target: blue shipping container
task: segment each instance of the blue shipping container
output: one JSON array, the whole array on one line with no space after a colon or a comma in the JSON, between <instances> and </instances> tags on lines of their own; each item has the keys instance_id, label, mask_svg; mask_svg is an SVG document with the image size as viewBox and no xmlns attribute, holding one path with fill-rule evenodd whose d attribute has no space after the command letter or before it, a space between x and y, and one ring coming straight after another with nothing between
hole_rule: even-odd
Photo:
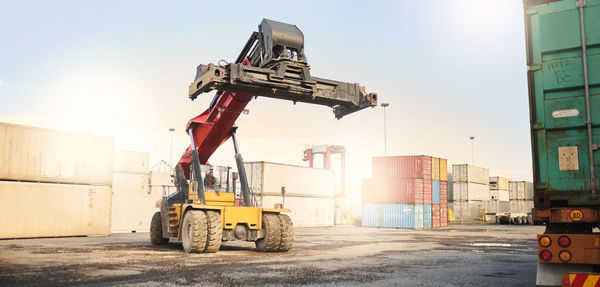
<instances>
[{"instance_id":1,"label":"blue shipping container","mask_svg":"<svg viewBox=\"0 0 600 287\"><path fill-rule=\"evenodd\" d=\"M439 204L440 202L440 181L435 180L433 181L432 182L432 203L435 204Z\"/></svg>"},{"instance_id":2,"label":"blue shipping container","mask_svg":"<svg viewBox=\"0 0 600 287\"><path fill-rule=\"evenodd\" d=\"M415 218L414 214L415 210L414 205L408 204L387 204L383 206L383 227L390 228L415 228L414 219Z\"/></svg>"},{"instance_id":3,"label":"blue shipping container","mask_svg":"<svg viewBox=\"0 0 600 287\"><path fill-rule=\"evenodd\" d=\"M423 207L423 228L431 228L432 226L432 205L430 204L424 204Z\"/></svg>"},{"instance_id":4,"label":"blue shipping container","mask_svg":"<svg viewBox=\"0 0 600 287\"><path fill-rule=\"evenodd\" d=\"M387 204L383 206L382 215L382 226L386 228L398 228L419 229L423 228L423 204L412 205L414 204Z\"/></svg>"},{"instance_id":5,"label":"blue shipping container","mask_svg":"<svg viewBox=\"0 0 600 287\"><path fill-rule=\"evenodd\" d=\"M383 206L380 204L367 204L363 206L362 215L362 226L367 227L381 227L382 225L382 214Z\"/></svg>"}]
</instances>

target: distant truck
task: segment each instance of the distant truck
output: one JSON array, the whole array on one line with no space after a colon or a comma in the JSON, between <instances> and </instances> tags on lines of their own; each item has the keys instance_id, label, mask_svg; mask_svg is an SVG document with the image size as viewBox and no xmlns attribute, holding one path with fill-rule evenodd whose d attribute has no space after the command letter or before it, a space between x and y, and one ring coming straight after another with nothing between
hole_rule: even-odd
<instances>
[{"instance_id":1,"label":"distant truck","mask_svg":"<svg viewBox=\"0 0 600 287\"><path fill-rule=\"evenodd\" d=\"M531 212L527 213L499 213L495 215L496 219L496 223L501 224L526 225L524 224L530 225L532 222Z\"/></svg>"}]
</instances>

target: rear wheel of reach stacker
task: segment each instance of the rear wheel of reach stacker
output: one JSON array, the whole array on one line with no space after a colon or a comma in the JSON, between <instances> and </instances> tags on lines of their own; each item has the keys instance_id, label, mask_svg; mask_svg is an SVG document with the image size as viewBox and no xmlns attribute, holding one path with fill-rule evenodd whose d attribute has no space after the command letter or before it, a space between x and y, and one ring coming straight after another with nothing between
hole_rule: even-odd
<instances>
[{"instance_id":1,"label":"rear wheel of reach stacker","mask_svg":"<svg viewBox=\"0 0 600 287\"><path fill-rule=\"evenodd\" d=\"M279 217L277 214L273 214L265 213L262 218L262 226L264 230L265 236L255 242L257 250L263 252L273 252L278 251L280 246L281 240L281 226Z\"/></svg>"},{"instance_id":2,"label":"rear wheel of reach stacker","mask_svg":"<svg viewBox=\"0 0 600 287\"><path fill-rule=\"evenodd\" d=\"M155 245L159 245L166 244L169 240L169 238L163 238L162 234L162 221L160 212L156 212L153 216L151 222L150 231L150 235L151 243Z\"/></svg>"},{"instance_id":3,"label":"rear wheel of reach stacker","mask_svg":"<svg viewBox=\"0 0 600 287\"><path fill-rule=\"evenodd\" d=\"M207 245L207 217L204 211L198 210L189 210L185 215L183 220L183 224L181 228L182 236L182 242L184 251L188 253L199 253L204 252Z\"/></svg>"}]
</instances>

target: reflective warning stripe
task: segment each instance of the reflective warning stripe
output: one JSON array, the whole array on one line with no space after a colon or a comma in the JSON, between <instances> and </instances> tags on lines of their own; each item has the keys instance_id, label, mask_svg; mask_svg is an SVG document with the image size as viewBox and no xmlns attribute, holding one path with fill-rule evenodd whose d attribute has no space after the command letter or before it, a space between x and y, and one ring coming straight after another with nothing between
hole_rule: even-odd
<instances>
[{"instance_id":1,"label":"reflective warning stripe","mask_svg":"<svg viewBox=\"0 0 600 287\"><path fill-rule=\"evenodd\" d=\"M569 281L572 283L568 286L575 287L600 287L600 275L578 274L569 274Z\"/></svg>"}]
</instances>

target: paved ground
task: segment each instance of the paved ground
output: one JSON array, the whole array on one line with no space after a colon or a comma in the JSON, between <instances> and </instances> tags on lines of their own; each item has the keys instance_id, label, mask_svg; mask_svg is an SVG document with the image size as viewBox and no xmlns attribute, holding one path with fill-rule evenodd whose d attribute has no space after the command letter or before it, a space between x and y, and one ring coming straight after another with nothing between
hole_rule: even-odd
<instances>
[{"instance_id":1,"label":"paved ground","mask_svg":"<svg viewBox=\"0 0 600 287\"><path fill-rule=\"evenodd\" d=\"M313 228L296 228L294 247L288 253L260 253L255 251L253 243L237 242L224 244L216 254L183 254L180 242L157 247L150 244L147 233L117 234L109 237L0 240L0 286L26 285L37 286L91 285L98 286L118 285L133 286L175 286L190 285L213 286L283 286L287 285L392 286L535 286L536 256L535 234L543 232L542 226L465 225L422 231L347 227Z\"/></svg>"}]
</instances>

